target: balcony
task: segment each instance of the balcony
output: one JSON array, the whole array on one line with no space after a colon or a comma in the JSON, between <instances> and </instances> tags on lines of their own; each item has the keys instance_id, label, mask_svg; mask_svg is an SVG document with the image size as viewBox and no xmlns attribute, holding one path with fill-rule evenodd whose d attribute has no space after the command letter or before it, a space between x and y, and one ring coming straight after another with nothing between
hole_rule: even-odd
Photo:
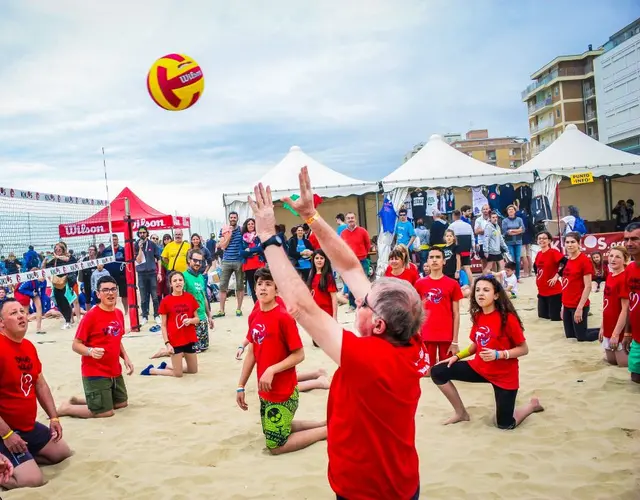
<instances>
[{"instance_id":1,"label":"balcony","mask_svg":"<svg viewBox=\"0 0 640 500\"><path fill-rule=\"evenodd\" d=\"M547 143L545 144L541 144L538 146L534 145L532 148L532 156L535 156L545 150L550 144L551 143Z\"/></svg>"},{"instance_id":2,"label":"balcony","mask_svg":"<svg viewBox=\"0 0 640 500\"><path fill-rule=\"evenodd\" d=\"M557 78L580 76L593 72L593 65L591 62L582 67L569 67L556 69L546 76L529 85L521 94L522 99L524 99L535 90L545 86Z\"/></svg>"},{"instance_id":3,"label":"balcony","mask_svg":"<svg viewBox=\"0 0 640 500\"><path fill-rule=\"evenodd\" d=\"M551 120L545 120L547 121L542 121L537 124L530 127L530 132L532 137L546 130L555 126L555 123Z\"/></svg>"},{"instance_id":4,"label":"balcony","mask_svg":"<svg viewBox=\"0 0 640 500\"><path fill-rule=\"evenodd\" d=\"M583 89L583 99L586 100L590 99L595 97L595 88L591 87L592 88L587 88Z\"/></svg>"},{"instance_id":5,"label":"balcony","mask_svg":"<svg viewBox=\"0 0 640 500\"><path fill-rule=\"evenodd\" d=\"M549 107L553 105L553 101L552 97L547 97L546 99L539 101L535 104L533 106L529 106L528 109L528 115L532 115L536 113L545 108Z\"/></svg>"},{"instance_id":6,"label":"balcony","mask_svg":"<svg viewBox=\"0 0 640 500\"><path fill-rule=\"evenodd\" d=\"M587 110L586 115L586 122L589 122L594 120L597 119L597 115L595 110Z\"/></svg>"}]
</instances>

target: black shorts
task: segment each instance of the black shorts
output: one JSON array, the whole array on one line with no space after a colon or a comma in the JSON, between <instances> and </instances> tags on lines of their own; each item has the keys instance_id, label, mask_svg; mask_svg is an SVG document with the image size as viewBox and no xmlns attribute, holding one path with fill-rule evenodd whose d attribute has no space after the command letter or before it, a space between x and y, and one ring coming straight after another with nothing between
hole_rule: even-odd
<instances>
[{"instance_id":1,"label":"black shorts","mask_svg":"<svg viewBox=\"0 0 640 500\"><path fill-rule=\"evenodd\" d=\"M116 281L118 288L119 297L122 298L127 298L127 287L126 278L124 274L119 275L121 276L116 276L114 277Z\"/></svg>"},{"instance_id":2,"label":"black shorts","mask_svg":"<svg viewBox=\"0 0 640 500\"><path fill-rule=\"evenodd\" d=\"M0 441L0 453L10 460L14 467L16 467L32 459L48 444L51 439L50 429L46 426L36 421L34 427L31 431L27 432L15 430L14 432L20 436L27 444L28 451L23 453L15 454L8 450L3 441Z\"/></svg>"},{"instance_id":3,"label":"black shorts","mask_svg":"<svg viewBox=\"0 0 640 500\"><path fill-rule=\"evenodd\" d=\"M486 260L486 256L485 254L482 246L479 246L478 253L478 255L482 260Z\"/></svg>"},{"instance_id":4,"label":"black shorts","mask_svg":"<svg viewBox=\"0 0 640 500\"><path fill-rule=\"evenodd\" d=\"M470 255L466 255L468 256L461 256L461 265L462 267L467 266L471 266L471 259Z\"/></svg>"},{"instance_id":5,"label":"black shorts","mask_svg":"<svg viewBox=\"0 0 640 500\"><path fill-rule=\"evenodd\" d=\"M174 353L177 354L181 353L186 354L194 354L197 352L195 348L196 344L194 343L189 343L187 344L173 347Z\"/></svg>"},{"instance_id":6,"label":"black shorts","mask_svg":"<svg viewBox=\"0 0 640 500\"><path fill-rule=\"evenodd\" d=\"M488 262L499 262L503 260L503 255L501 254L489 254L488 258L487 259Z\"/></svg>"}]
</instances>

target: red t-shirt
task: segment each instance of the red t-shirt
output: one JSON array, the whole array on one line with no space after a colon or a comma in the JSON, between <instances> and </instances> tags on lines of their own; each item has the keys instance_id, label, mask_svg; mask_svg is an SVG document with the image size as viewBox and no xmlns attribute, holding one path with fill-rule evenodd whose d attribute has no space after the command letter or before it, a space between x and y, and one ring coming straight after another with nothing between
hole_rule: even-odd
<instances>
[{"instance_id":1,"label":"red t-shirt","mask_svg":"<svg viewBox=\"0 0 640 500\"><path fill-rule=\"evenodd\" d=\"M105 349L102 359L95 359L90 356L82 356L82 377L105 377L114 378L120 376L122 372L120 361L120 350L122 338L125 332L124 316L121 310L107 311L98 306L93 308L85 314L78 327L75 338L80 340L88 347Z\"/></svg>"},{"instance_id":2,"label":"red t-shirt","mask_svg":"<svg viewBox=\"0 0 640 500\"><path fill-rule=\"evenodd\" d=\"M359 260L363 260L368 257L368 253L371 245L369 235L366 229L358 226L352 231L347 227L341 232L341 237L353 251Z\"/></svg>"},{"instance_id":3,"label":"red t-shirt","mask_svg":"<svg viewBox=\"0 0 640 500\"><path fill-rule=\"evenodd\" d=\"M625 272L627 277L627 288L629 292L629 322L633 336L633 338L636 342L640 342L640 305L638 304L640 301L640 267L637 261L630 263L627 267Z\"/></svg>"},{"instance_id":4,"label":"red t-shirt","mask_svg":"<svg viewBox=\"0 0 640 500\"><path fill-rule=\"evenodd\" d=\"M455 280L446 276L436 280L428 276L418 280L415 287L422 300L425 313L425 320L422 327L421 334L423 341L428 342L451 342L453 339L453 302L461 300L463 297L459 283Z\"/></svg>"},{"instance_id":5,"label":"red t-shirt","mask_svg":"<svg viewBox=\"0 0 640 500\"><path fill-rule=\"evenodd\" d=\"M536 280L539 295L544 297L562 294L562 285L560 278L553 287L548 286L548 281L554 277L558 273L559 263L564 257L562 253L554 248L551 248L545 252L538 252L535 259L535 264L537 269Z\"/></svg>"},{"instance_id":6,"label":"red t-shirt","mask_svg":"<svg viewBox=\"0 0 640 500\"><path fill-rule=\"evenodd\" d=\"M602 319L603 335L608 338L611 338L612 334L620 315L621 309L621 299L627 299L629 295L626 282L626 270L614 276L609 272L607 276L603 296L603 315ZM624 331L620 335L620 340L622 339Z\"/></svg>"},{"instance_id":7,"label":"red t-shirt","mask_svg":"<svg viewBox=\"0 0 640 500\"><path fill-rule=\"evenodd\" d=\"M327 419L328 429L327 444L329 461L328 478L334 493L351 500L388 499L409 499L416 491L419 484L419 461L415 443L415 416L421 392L420 381L427 369L427 355L417 338L408 347L396 346L377 336L361 338L346 330L343 334L340 366L333 376L327 406Z\"/></svg>"},{"instance_id":8,"label":"red t-shirt","mask_svg":"<svg viewBox=\"0 0 640 500\"><path fill-rule=\"evenodd\" d=\"M0 416L12 430L27 432L33 430L36 421L37 409L37 402L35 386L42 371L42 366L35 347L29 340L23 339L21 343L15 342L4 335L0 334Z\"/></svg>"},{"instance_id":9,"label":"red t-shirt","mask_svg":"<svg viewBox=\"0 0 640 500\"><path fill-rule=\"evenodd\" d=\"M259 269L265 267L265 262L261 259L259 254L255 254L250 257L246 259L242 266L243 271L254 270ZM255 242L252 242L248 245L250 249L255 247ZM255 283L250 283L251 287L253 287Z\"/></svg>"},{"instance_id":10,"label":"red t-shirt","mask_svg":"<svg viewBox=\"0 0 640 500\"><path fill-rule=\"evenodd\" d=\"M191 324L184 326L184 321L195 317L198 309L199 305L193 295L187 292L183 292L180 296L169 295L163 298L160 304L158 313L167 316L167 329L168 339L172 347L178 347L197 342L196 326Z\"/></svg>"},{"instance_id":11,"label":"red t-shirt","mask_svg":"<svg viewBox=\"0 0 640 500\"><path fill-rule=\"evenodd\" d=\"M495 385L503 389L514 390L519 388L519 367L517 358L484 361L479 355L480 351L484 348L492 350L506 350L511 349L525 342L523 331L517 318L514 314L508 314L506 326L502 329L501 316L497 310L488 314L480 313L472 328L470 336L471 341L476 344L476 356L469 361L469 365L479 374Z\"/></svg>"},{"instance_id":12,"label":"red t-shirt","mask_svg":"<svg viewBox=\"0 0 640 500\"><path fill-rule=\"evenodd\" d=\"M321 275L316 273L312 281L311 293L317 305L328 314L333 317L333 304L331 296L331 293L337 293L337 288L332 275L327 275L326 291L323 291L319 288Z\"/></svg>"},{"instance_id":13,"label":"red t-shirt","mask_svg":"<svg viewBox=\"0 0 640 500\"><path fill-rule=\"evenodd\" d=\"M316 233L311 232L308 239L312 246L314 250L320 249L320 245L317 236L314 234Z\"/></svg>"},{"instance_id":14,"label":"red t-shirt","mask_svg":"<svg viewBox=\"0 0 640 500\"><path fill-rule=\"evenodd\" d=\"M252 319L251 319L253 315L254 315L256 311L260 310L260 305L259 301L254 303L254 306L248 318L248 323L250 324ZM275 302L282 307L284 307L286 312L286 306L283 300L278 294L275 298Z\"/></svg>"},{"instance_id":15,"label":"red t-shirt","mask_svg":"<svg viewBox=\"0 0 640 500\"><path fill-rule=\"evenodd\" d=\"M561 279L562 289L562 304L566 307L575 309L578 305L585 287L583 278L587 275L593 275L593 265L591 259L581 252L576 259L568 259L563 271ZM584 305L585 308L591 304L588 298Z\"/></svg>"},{"instance_id":16,"label":"red t-shirt","mask_svg":"<svg viewBox=\"0 0 640 500\"><path fill-rule=\"evenodd\" d=\"M392 273L392 269L390 265L387 266L384 276L404 280L408 282L414 287L419 277L419 275L416 266L412 264L407 268L405 267L400 275L395 275Z\"/></svg>"},{"instance_id":17,"label":"red t-shirt","mask_svg":"<svg viewBox=\"0 0 640 500\"><path fill-rule=\"evenodd\" d=\"M250 316L248 333L246 338L253 344L253 350L256 360L258 381L267 368L282 361L294 351L303 347L295 320L286 311L282 306L276 306L275 308L265 312L260 309L255 310ZM282 372L275 374L272 384L272 388L270 392L259 391L259 397L271 402L284 402L291 397L297 384L297 379L295 366Z\"/></svg>"}]
</instances>

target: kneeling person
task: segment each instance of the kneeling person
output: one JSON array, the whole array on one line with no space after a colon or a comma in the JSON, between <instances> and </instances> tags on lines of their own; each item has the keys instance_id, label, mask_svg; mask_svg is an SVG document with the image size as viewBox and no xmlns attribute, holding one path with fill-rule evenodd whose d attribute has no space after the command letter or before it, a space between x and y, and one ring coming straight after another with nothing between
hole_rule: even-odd
<instances>
[{"instance_id":1,"label":"kneeling person","mask_svg":"<svg viewBox=\"0 0 640 500\"><path fill-rule=\"evenodd\" d=\"M38 464L57 464L72 455L68 446L62 439L62 432L51 391L42 373L42 366L35 347L25 336L28 324L27 313L21 304L13 298L0 303L0 436L0 455L7 457L0 462L3 466L0 470L0 484L7 489L22 487L39 487L45 482ZM39 423L36 419L38 402L49 417L49 426Z\"/></svg>"},{"instance_id":2,"label":"kneeling person","mask_svg":"<svg viewBox=\"0 0 640 500\"><path fill-rule=\"evenodd\" d=\"M267 447L272 454L278 454L296 451L326 438L327 434L326 422L293 421L298 405L299 395L295 366L304 361L304 351L295 320L276 301L277 288L268 269L263 268L256 271L255 283L259 307L250 316L247 338L251 346L247 353L243 366L237 390L237 405L245 411L249 408L245 400L245 386L256 364L257 370L261 420Z\"/></svg>"},{"instance_id":3,"label":"kneeling person","mask_svg":"<svg viewBox=\"0 0 640 500\"><path fill-rule=\"evenodd\" d=\"M82 356L82 377L85 395L85 399L75 397L58 409L59 416L70 416L80 418L109 417L114 415L114 410L126 407L128 403L128 398L119 357L123 358L129 376L133 373L134 368L122 344L122 337L125 332L124 314L116 306L118 288L116 280L110 276L105 276L97 282L97 292L100 302L97 307L92 308L83 318L79 325L72 347L74 351Z\"/></svg>"}]
</instances>

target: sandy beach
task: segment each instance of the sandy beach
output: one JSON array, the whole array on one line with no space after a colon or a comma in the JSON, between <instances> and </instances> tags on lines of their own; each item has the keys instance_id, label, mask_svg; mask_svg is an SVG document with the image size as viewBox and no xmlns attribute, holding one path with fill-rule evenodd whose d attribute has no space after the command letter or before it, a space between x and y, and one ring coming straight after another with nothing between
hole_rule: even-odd
<instances>
[{"instance_id":1,"label":"sandy beach","mask_svg":"<svg viewBox=\"0 0 640 500\"><path fill-rule=\"evenodd\" d=\"M162 342L160 334L145 331L127 335L123 341L136 367L136 374L126 379L130 399L128 408L109 419L86 421L63 418L64 436L76 454L59 466L43 468L48 483L42 488L1 493L6 500L96 499L333 499L326 476L326 442L296 453L275 457L266 454L259 421L255 374L247 388L248 413L240 410L235 404L235 388L242 363L234 359L236 348L246 333L246 320L252 304L247 300L242 318L228 317L216 321L209 352L199 357L200 373L180 379L138 376ZM561 324L537 319L533 279L525 279L516 306L523 319L531 353L521 360L520 403L537 394L547 411L532 416L516 431L501 431L492 426L494 407L493 392L488 385L458 384L472 421L445 427L440 423L452 413L447 401L429 379L422 380L423 392L417 415L417 443L420 459L422 497L437 499L602 499L637 500L640 496L640 386L630 384L628 370L605 365L599 345L565 340ZM47 335L35 335L32 323L27 337L35 343L44 366L44 372L58 404L72 395L81 395L80 357L70 350L74 330L61 331L59 321L46 321ZM328 390L301 394L298 418L324 420ZM333 373L335 365L302 334L307 357L299 369L303 371L322 367ZM591 327L600 324L601 294L592 293ZM463 314L460 336L461 348L468 343L469 315ZM342 305L339 319L350 329L354 318ZM47 417L40 410L39 419L45 423Z\"/></svg>"}]
</instances>

